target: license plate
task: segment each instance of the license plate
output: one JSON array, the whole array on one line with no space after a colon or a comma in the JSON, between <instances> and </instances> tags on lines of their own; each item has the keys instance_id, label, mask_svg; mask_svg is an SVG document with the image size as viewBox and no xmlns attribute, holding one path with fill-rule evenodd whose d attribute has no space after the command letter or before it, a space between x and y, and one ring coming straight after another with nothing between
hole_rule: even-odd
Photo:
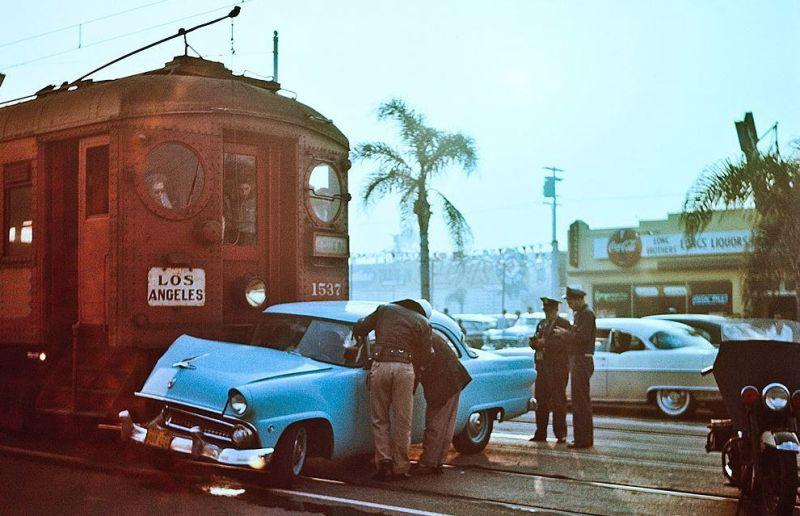
<instances>
[{"instance_id":1,"label":"license plate","mask_svg":"<svg viewBox=\"0 0 800 516\"><path fill-rule=\"evenodd\" d=\"M156 427L150 427L146 435L145 442L146 444L157 448L166 449L170 449L173 437L173 435L169 432Z\"/></svg>"}]
</instances>

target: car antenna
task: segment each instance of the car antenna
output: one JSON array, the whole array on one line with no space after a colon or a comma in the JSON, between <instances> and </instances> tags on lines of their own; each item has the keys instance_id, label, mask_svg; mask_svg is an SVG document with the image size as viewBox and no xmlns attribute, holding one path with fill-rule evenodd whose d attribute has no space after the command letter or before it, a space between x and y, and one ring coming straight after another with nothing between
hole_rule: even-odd
<instances>
[{"instance_id":1,"label":"car antenna","mask_svg":"<svg viewBox=\"0 0 800 516\"><path fill-rule=\"evenodd\" d=\"M239 15L241 9L240 6L235 6L227 15L201 24L188 29L180 28L177 33L173 35L152 43L128 53L97 68L68 84L67 88L75 85L89 76L109 66L145 50L175 38L183 36L187 49L189 45L186 41L186 35L191 32L229 18L234 18Z\"/></svg>"}]
</instances>

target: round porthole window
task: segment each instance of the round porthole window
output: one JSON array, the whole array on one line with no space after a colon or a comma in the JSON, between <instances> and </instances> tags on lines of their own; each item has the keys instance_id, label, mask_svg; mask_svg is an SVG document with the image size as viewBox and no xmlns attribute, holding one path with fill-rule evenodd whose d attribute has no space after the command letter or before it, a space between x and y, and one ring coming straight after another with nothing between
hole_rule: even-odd
<instances>
[{"instance_id":1,"label":"round porthole window","mask_svg":"<svg viewBox=\"0 0 800 516\"><path fill-rule=\"evenodd\" d=\"M198 203L204 188L204 169L198 157L192 149L185 145L173 142L158 145L148 154L145 171L143 177L144 195L148 204L159 212L179 216L186 216L192 207Z\"/></svg>"},{"instance_id":2,"label":"round porthole window","mask_svg":"<svg viewBox=\"0 0 800 516\"><path fill-rule=\"evenodd\" d=\"M316 218L325 223L333 221L337 216L341 208L341 183L338 174L335 169L328 164L318 164L313 169L310 175L309 182L310 203L312 212Z\"/></svg>"}]
</instances>

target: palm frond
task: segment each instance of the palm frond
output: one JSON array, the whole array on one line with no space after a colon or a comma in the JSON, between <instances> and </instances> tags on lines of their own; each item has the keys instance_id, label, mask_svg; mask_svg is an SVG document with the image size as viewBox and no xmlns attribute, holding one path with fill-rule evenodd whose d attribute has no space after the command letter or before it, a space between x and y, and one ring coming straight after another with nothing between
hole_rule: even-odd
<instances>
[{"instance_id":1,"label":"palm frond","mask_svg":"<svg viewBox=\"0 0 800 516\"><path fill-rule=\"evenodd\" d=\"M437 190L433 190L438 196L442 206L444 219L450 237L456 249L457 253L462 254L465 246L472 237L471 229L462 213L448 200L446 196Z\"/></svg>"},{"instance_id":2,"label":"palm frond","mask_svg":"<svg viewBox=\"0 0 800 516\"><path fill-rule=\"evenodd\" d=\"M744 207L749 200L753 198L752 177L748 177L754 172L748 167L740 166L727 161L722 164L708 169L704 172L689 191L685 200L681 218L689 244L693 246L695 235L707 227L717 210Z\"/></svg>"},{"instance_id":3,"label":"palm frond","mask_svg":"<svg viewBox=\"0 0 800 516\"><path fill-rule=\"evenodd\" d=\"M401 136L406 143L413 146L419 140L420 134L426 129L424 116L409 108L403 100L394 98L379 106L378 115L379 120L384 120L388 118L392 118L400 124Z\"/></svg>"},{"instance_id":4,"label":"palm frond","mask_svg":"<svg viewBox=\"0 0 800 516\"><path fill-rule=\"evenodd\" d=\"M477 164L477 153L473 139L460 133L440 133L436 135L433 147L433 152L429 157L429 162L428 169L433 173L440 171L450 164L460 165L468 175L473 172Z\"/></svg>"},{"instance_id":5,"label":"palm frond","mask_svg":"<svg viewBox=\"0 0 800 516\"><path fill-rule=\"evenodd\" d=\"M368 177L367 184L363 192L362 199L365 205L369 205L373 201L393 193L399 193L404 194L409 190L413 190L416 183L406 174L401 171L392 169L387 171L378 171L373 173Z\"/></svg>"}]
</instances>

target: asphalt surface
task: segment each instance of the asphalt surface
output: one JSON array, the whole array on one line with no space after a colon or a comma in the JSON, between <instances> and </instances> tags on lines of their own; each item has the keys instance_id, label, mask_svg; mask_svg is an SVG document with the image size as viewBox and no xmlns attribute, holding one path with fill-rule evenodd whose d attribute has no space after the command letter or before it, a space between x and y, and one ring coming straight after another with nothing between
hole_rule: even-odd
<instances>
[{"instance_id":1,"label":"asphalt surface","mask_svg":"<svg viewBox=\"0 0 800 516\"><path fill-rule=\"evenodd\" d=\"M60 434L34 437L0 434L0 514L195 514L309 513L314 514L508 514L531 513L614 514L736 514L738 491L723 484L718 455L704 453L706 428L701 419L678 422L660 420L647 412L606 412L595 417L595 448L573 451L561 444L528 442L534 428L531 415L496 425L491 442L485 453L469 456L451 451L444 474L386 483L371 481L372 468L368 456L344 461L310 460L304 477L289 489L273 488L263 474L226 469L182 461L165 470L139 448L119 443L112 433L81 431L68 438Z\"/></svg>"}]
</instances>

